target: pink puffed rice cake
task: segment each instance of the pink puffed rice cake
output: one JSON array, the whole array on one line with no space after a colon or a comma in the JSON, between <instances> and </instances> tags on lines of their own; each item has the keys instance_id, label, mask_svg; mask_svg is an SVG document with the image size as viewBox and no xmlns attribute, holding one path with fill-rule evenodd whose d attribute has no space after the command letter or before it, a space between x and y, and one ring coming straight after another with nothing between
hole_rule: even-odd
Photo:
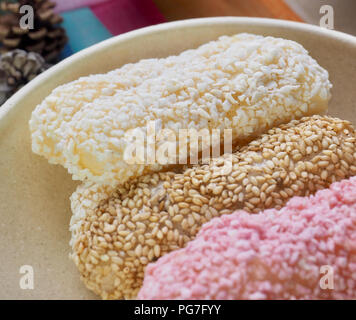
<instances>
[{"instance_id":1,"label":"pink puffed rice cake","mask_svg":"<svg viewBox=\"0 0 356 320\"><path fill-rule=\"evenodd\" d=\"M329 189L322 190L310 197L293 197L282 210L269 209L255 216L242 211L216 218L203 226L196 239L192 241L184 248L165 255L156 262L147 266L143 285L137 299L352 299L356 298L356 177L333 184Z\"/></svg>"}]
</instances>

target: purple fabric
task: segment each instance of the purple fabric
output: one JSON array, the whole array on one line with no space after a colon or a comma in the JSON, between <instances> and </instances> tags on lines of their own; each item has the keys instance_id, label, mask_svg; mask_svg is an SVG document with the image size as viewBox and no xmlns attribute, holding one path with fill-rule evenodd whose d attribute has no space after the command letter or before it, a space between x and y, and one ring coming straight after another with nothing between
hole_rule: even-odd
<instances>
[{"instance_id":1,"label":"purple fabric","mask_svg":"<svg viewBox=\"0 0 356 320\"><path fill-rule=\"evenodd\" d=\"M57 5L55 9L56 12L60 12L67 11L82 7L87 6L93 5L105 2L109 0L55 0L53 1L57 3ZM117 0L119 1L121 0Z\"/></svg>"},{"instance_id":2,"label":"purple fabric","mask_svg":"<svg viewBox=\"0 0 356 320\"><path fill-rule=\"evenodd\" d=\"M116 35L147 26L164 22L166 21L152 0L112 0L101 4L94 5L90 7L92 11L95 15L112 34Z\"/></svg>"}]
</instances>

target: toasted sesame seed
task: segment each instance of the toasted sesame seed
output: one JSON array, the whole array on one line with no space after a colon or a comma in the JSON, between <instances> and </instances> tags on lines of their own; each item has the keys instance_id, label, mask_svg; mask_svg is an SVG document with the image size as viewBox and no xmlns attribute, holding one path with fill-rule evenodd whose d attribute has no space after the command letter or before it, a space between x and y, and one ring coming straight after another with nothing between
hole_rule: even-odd
<instances>
[{"instance_id":1,"label":"toasted sesame seed","mask_svg":"<svg viewBox=\"0 0 356 320\"><path fill-rule=\"evenodd\" d=\"M252 213L256 213L266 208L280 208L294 195L309 195L319 189L329 186L331 182L356 174L354 155L356 155L356 137L354 129L348 122L327 117L314 116L306 118L275 128L232 154L233 167L231 173L226 176L213 174L217 163L193 166L180 174L172 172L162 172L154 176L143 176L115 189L104 185L81 186L71 198L74 216L72 224L73 237L71 241L73 250L72 258L78 267L86 284L103 296L114 298L134 298L142 282L146 265L166 253L181 247L194 238L202 224L222 214L228 214L240 208ZM114 283L119 283L113 292L106 291L101 272L112 273ZM307 137L312 140L312 146L319 145L318 149L312 148L302 157L302 141ZM344 130L335 130L337 124L348 131L348 135L343 134ZM87 208L86 215L82 215L83 206ZM304 131L312 132L309 136ZM151 204L155 198L155 206Z\"/></svg>"}]
</instances>

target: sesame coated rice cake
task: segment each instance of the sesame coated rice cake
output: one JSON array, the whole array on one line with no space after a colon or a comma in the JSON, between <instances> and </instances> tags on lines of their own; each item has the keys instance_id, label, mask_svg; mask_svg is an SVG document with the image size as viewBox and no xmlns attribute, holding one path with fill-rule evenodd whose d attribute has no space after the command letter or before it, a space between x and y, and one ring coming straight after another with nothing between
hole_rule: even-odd
<instances>
[{"instance_id":1,"label":"sesame coated rice cake","mask_svg":"<svg viewBox=\"0 0 356 320\"><path fill-rule=\"evenodd\" d=\"M198 165L186 169L182 172L164 172L149 174L115 187L88 182L81 185L71 197L72 214L71 225L72 237L71 241L72 251L71 257L79 269L82 279L87 287L106 299L135 298L142 284L146 265L156 260L167 253L183 247L196 236L203 224L218 216L229 214L238 209L242 209L250 213L257 213L264 209L273 208L280 209L292 196L307 196L327 187L332 183L356 174L356 133L350 122L325 116L314 116L302 118L269 130L268 132L231 155L225 155L213 160L208 164ZM228 173L221 171L223 160L231 161L231 169Z\"/></svg>"},{"instance_id":2,"label":"sesame coated rice cake","mask_svg":"<svg viewBox=\"0 0 356 320\"><path fill-rule=\"evenodd\" d=\"M138 299L185 299L189 300L228 299L294 299L312 300L319 299L356 299L356 176L332 184L329 189L320 190L313 197L294 197L280 210L270 209L258 215L250 215L243 211L237 212L217 218L204 225L196 238L183 249L167 254L158 261L149 265L146 270L143 286L138 295Z\"/></svg>"}]
</instances>

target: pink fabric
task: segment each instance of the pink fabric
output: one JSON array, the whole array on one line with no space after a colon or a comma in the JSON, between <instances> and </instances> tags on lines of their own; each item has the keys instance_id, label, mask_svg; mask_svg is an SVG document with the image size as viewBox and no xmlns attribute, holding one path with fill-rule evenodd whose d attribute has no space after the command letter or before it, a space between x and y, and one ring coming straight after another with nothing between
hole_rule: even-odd
<instances>
[{"instance_id":1,"label":"pink fabric","mask_svg":"<svg viewBox=\"0 0 356 320\"><path fill-rule=\"evenodd\" d=\"M216 218L203 226L196 239L188 243L187 247L168 254L146 268L144 282L137 299L356 299L356 177L332 185L329 189L323 190L308 198L293 197L282 210L267 210L255 216L242 211Z\"/></svg>"},{"instance_id":2,"label":"pink fabric","mask_svg":"<svg viewBox=\"0 0 356 320\"><path fill-rule=\"evenodd\" d=\"M156 7L152 0L113 0L100 4L94 5L90 7L93 12L97 17L112 34L115 35L150 25L165 22L164 18Z\"/></svg>"},{"instance_id":3,"label":"pink fabric","mask_svg":"<svg viewBox=\"0 0 356 320\"><path fill-rule=\"evenodd\" d=\"M109 0L55 0L53 1L57 3L57 5L55 9L56 12L60 12L67 11L75 9L86 6L88 6L101 3L108 1Z\"/></svg>"}]
</instances>

